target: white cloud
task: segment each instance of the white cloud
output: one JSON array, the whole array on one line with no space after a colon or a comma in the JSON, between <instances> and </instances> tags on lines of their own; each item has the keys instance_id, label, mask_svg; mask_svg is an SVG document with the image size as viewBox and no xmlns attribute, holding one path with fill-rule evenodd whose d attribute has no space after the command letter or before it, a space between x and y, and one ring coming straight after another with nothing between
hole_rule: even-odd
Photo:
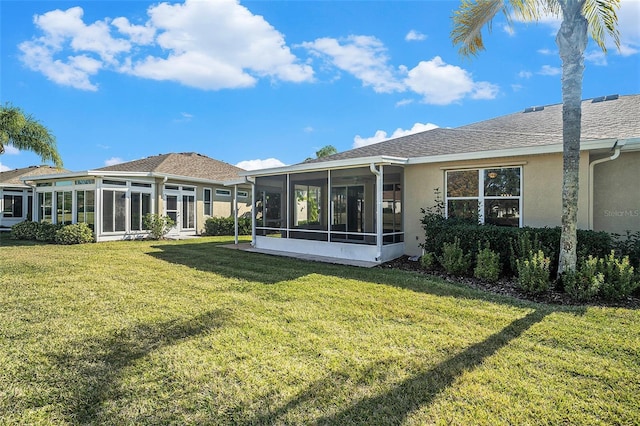
<instances>
[{"instance_id":1,"label":"white cloud","mask_svg":"<svg viewBox=\"0 0 640 426\"><path fill-rule=\"evenodd\" d=\"M397 102L396 102L395 106L397 107L401 107L407 105L408 105L414 102L414 100L412 99L403 99Z\"/></svg>"},{"instance_id":2,"label":"white cloud","mask_svg":"<svg viewBox=\"0 0 640 426\"><path fill-rule=\"evenodd\" d=\"M3 145L4 149L4 154L11 155L16 155L20 154L20 150L11 145Z\"/></svg>"},{"instance_id":3,"label":"white cloud","mask_svg":"<svg viewBox=\"0 0 640 426\"><path fill-rule=\"evenodd\" d=\"M640 25L637 24L640 22L640 1L636 0L622 0L620 9L617 14L618 18L618 27L620 34L620 38L621 44L619 53L623 56L628 56L636 54L640 51ZM611 51L615 51L615 45L612 40L608 40L607 46Z\"/></svg>"},{"instance_id":4,"label":"white cloud","mask_svg":"<svg viewBox=\"0 0 640 426\"><path fill-rule=\"evenodd\" d=\"M527 79L532 77L533 75L533 73L532 72L523 70L518 73L518 77Z\"/></svg>"},{"instance_id":5,"label":"white cloud","mask_svg":"<svg viewBox=\"0 0 640 426\"><path fill-rule=\"evenodd\" d=\"M412 29L406 34L405 39L407 41L422 41L424 40L428 37L418 31Z\"/></svg>"},{"instance_id":6,"label":"white cloud","mask_svg":"<svg viewBox=\"0 0 640 426\"><path fill-rule=\"evenodd\" d=\"M35 17L33 22L44 35L19 44L23 62L32 69L40 72L56 83L86 90L97 90L98 85L89 79L103 69L150 79L174 81L184 85L206 90L251 87L261 78L293 82L313 81L313 69L308 65L300 64L285 42L283 35L272 27L263 17L253 14L236 0L207 1L187 0L183 3L174 4L162 3L148 8L149 20L142 25L133 24L125 17L101 20L87 25L83 20L83 8L75 7L65 10L54 10ZM150 50L145 47L162 49Z\"/></svg>"},{"instance_id":7,"label":"white cloud","mask_svg":"<svg viewBox=\"0 0 640 426\"><path fill-rule=\"evenodd\" d=\"M327 60L336 67L353 75L362 81L364 86L371 86L376 93L389 93L403 91L406 87L396 78L396 72L388 63L388 58L386 54L386 49L380 40L371 36L357 36L353 35L344 40L339 40L332 38L319 38L312 42L305 42L300 45L309 50L311 54Z\"/></svg>"},{"instance_id":8,"label":"white cloud","mask_svg":"<svg viewBox=\"0 0 640 426\"><path fill-rule=\"evenodd\" d=\"M306 133L312 133L316 130L311 126L307 126L303 128L303 131Z\"/></svg>"},{"instance_id":9,"label":"white cloud","mask_svg":"<svg viewBox=\"0 0 640 426\"><path fill-rule=\"evenodd\" d=\"M502 27L503 32L510 36L514 36L515 34L515 30L513 26L508 24L503 24Z\"/></svg>"},{"instance_id":10,"label":"white cloud","mask_svg":"<svg viewBox=\"0 0 640 426\"><path fill-rule=\"evenodd\" d=\"M415 123L411 129L406 130L399 128L395 130L391 136L388 136L386 131L381 130L377 130L373 136L368 138L364 138L357 134L354 139L353 148L356 148L381 142L385 140L397 138L438 128L440 126L430 123Z\"/></svg>"},{"instance_id":11,"label":"white cloud","mask_svg":"<svg viewBox=\"0 0 640 426\"><path fill-rule=\"evenodd\" d=\"M279 160L275 158L269 158L265 159L261 159L249 160L242 161L236 164L236 166L245 170L256 170L268 168L278 167L285 166L285 164Z\"/></svg>"},{"instance_id":12,"label":"white cloud","mask_svg":"<svg viewBox=\"0 0 640 426\"><path fill-rule=\"evenodd\" d=\"M547 48L541 48L543 49L538 49L537 52L538 53L542 55L553 55L556 53L551 50Z\"/></svg>"},{"instance_id":13,"label":"white cloud","mask_svg":"<svg viewBox=\"0 0 640 426\"><path fill-rule=\"evenodd\" d=\"M548 65L543 65L538 73L538 74L548 76L554 76L559 75L562 73L562 69L559 67L555 67Z\"/></svg>"},{"instance_id":14,"label":"white cloud","mask_svg":"<svg viewBox=\"0 0 640 426\"><path fill-rule=\"evenodd\" d=\"M602 50L598 49L596 50L592 50L584 53L584 58L585 60L592 63L597 66L607 66L607 56Z\"/></svg>"},{"instance_id":15,"label":"white cloud","mask_svg":"<svg viewBox=\"0 0 640 426\"><path fill-rule=\"evenodd\" d=\"M112 157L104 161L105 166L110 166L122 163L125 161L122 158L118 157Z\"/></svg>"},{"instance_id":16,"label":"white cloud","mask_svg":"<svg viewBox=\"0 0 640 426\"><path fill-rule=\"evenodd\" d=\"M405 82L410 89L423 96L423 102L435 105L446 105L461 100L466 96L470 96L475 99L493 99L497 94L499 86L486 82L475 82L469 72L457 66L447 64L437 55L431 61L422 61L414 68L408 71L408 75Z\"/></svg>"},{"instance_id":17,"label":"white cloud","mask_svg":"<svg viewBox=\"0 0 640 426\"><path fill-rule=\"evenodd\" d=\"M1 163L0 164L0 172L2 172L12 170L10 167L6 166Z\"/></svg>"}]
</instances>

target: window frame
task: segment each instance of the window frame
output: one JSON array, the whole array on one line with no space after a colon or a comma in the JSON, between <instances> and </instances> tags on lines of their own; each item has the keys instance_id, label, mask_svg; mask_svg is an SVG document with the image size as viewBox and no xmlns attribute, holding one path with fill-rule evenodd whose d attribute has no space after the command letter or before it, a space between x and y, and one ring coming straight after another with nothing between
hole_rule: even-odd
<instances>
[{"instance_id":1,"label":"window frame","mask_svg":"<svg viewBox=\"0 0 640 426\"><path fill-rule=\"evenodd\" d=\"M212 208L213 204L213 193L212 188L203 188L203 212L204 216L212 216L213 210ZM209 194L209 198L207 201L207 192Z\"/></svg>"},{"instance_id":2,"label":"window frame","mask_svg":"<svg viewBox=\"0 0 640 426\"><path fill-rule=\"evenodd\" d=\"M520 165L508 166L494 166L453 169L445 170L444 183L444 197L445 217L449 218L449 202L458 200L461 201L472 201L477 200L478 206L478 221L481 225L487 223L486 212L485 208L488 202L495 200L510 200L517 201L518 207L518 227L523 227L523 167ZM519 177L518 195L511 194L505 195L486 195L485 176L486 172L494 170L501 170L504 169L517 169ZM449 174L456 172L464 172L473 171L477 173L478 185L476 196L449 196ZM507 225L494 224L497 226L511 226Z\"/></svg>"}]
</instances>

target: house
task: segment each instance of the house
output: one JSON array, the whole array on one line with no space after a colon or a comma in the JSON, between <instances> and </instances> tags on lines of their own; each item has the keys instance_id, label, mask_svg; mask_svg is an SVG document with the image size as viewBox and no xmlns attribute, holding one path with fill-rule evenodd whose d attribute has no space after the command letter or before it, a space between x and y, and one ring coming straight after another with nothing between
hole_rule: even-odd
<instances>
[{"instance_id":1,"label":"house","mask_svg":"<svg viewBox=\"0 0 640 426\"><path fill-rule=\"evenodd\" d=\"M422 209L436 205L435 191L440 192L447 216L464 216L472 212L478 214L481 223L508 226L554 227L561 225L563 165L562 150L562 104L523 109L519 112L456 128L439 128L390 140L290 166L240 173L253 183L254 212L253 243L255 248L379 263L404 255L419 255L425 234L420 222ZM621 96L613 95L583 101L580 161L578 228L620 233L626 230L640 231L640 95Z\"/></svg>"},{"instance_id":2,"label":"house","mask_svg":"<svg viewBox=\"0 0 640 426\"><path fill-rule=\"evenodd\" d=\"M67 224L85 222L92 228L98 241L142 238L147 235L143 225L143 217L150 212L168 216L175 221L175 225L167 235L174 238L201 234L204 230L206 218L216 216L231 217L236 210L239 215L251 211L250 186L226 185L228 181L237 180L242 169L197 153L169 153L92 170L23 177L24 184L34 187L35 198L33 220Z\"/></svg>"},{"instance_id":3,"label":"house","mask_svg":"<svg viewBox=\"0 0 640 426\"><path fill-rule=\"evenodd\" d=\"M11 226L23 221L32 219L33 193L33 188L20 179L41 175L64 172L64 170L44 165L42 166L34 166L6 171L0 173L0 230L10 230Z\"/></svg>"}]
</instances>

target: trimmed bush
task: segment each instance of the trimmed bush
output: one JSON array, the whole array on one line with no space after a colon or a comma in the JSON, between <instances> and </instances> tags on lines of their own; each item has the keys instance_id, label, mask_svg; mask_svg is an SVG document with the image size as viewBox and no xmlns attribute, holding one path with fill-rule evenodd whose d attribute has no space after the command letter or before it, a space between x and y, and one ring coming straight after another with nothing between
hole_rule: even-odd
<instances>
[{"instance_id":1,"label":"trimmed bush","mask_svg":"<svg viewBox=\"0 0 640 426\"><path fill-rule=\"evenodd\" d=\"M628 296L637 288L639 284L635 279L633 266L629 263L629 257L617 258L613 250L605 258L600 260L599 265L599 272L604 273L604 281L601 293L605 299L614 300L618 300Z\"/></svg>"},{"instance_id":2,"label":"trimmed bush","mask_svg":"<svg viewBox=\"0 0 640 426\"><path fill-rule=\"evenodd\" d=\"M500 258L499 254L495 252L487 245L485 248L479 251L476 260L476 266L474 270L474 277L485 281L494 282L498 280L501 271Z\"/></svg>"},{"instance_id":3,"label":"trimmed bush","mask_svg":"<svg viewBox=\"0 0 640 426\"><path fill-rule=\"evenodd\" d=\"M67 225L55 232L55 242L58 244L70 245L71 244L81 244L93 242L95 241L92 229L85 223L77 223L75 224Z\"/></svg>"},{"instance_id":4,"label":"trimmed bush","mask_svg":"<svg viewBox=\"0 0 640 426\"><path fill-rule=\"evenodd\" d=\"M35 237L36 240L44 242L55 242L56 232L66 225L60 224L54 224L47 222L40 222Z\"/></svg>"},{"instance_id":5,"label":"trimmed bush","mask_svg":"<svg viewBox=\"0 0 640 426\"><path fill-rule=\"evenodd\" d=\"M456 237L453 243L444 243L442 251L444 252L438 260L445 270L448 273L459 276L466 275L471 265L471 255L463 250L460 246L460 239Z\"/></svg>"},{"instance_id":6,"label":"trimmed bush","mask_svg":"<svg viewBox=\"0 0 640 426\"><path fill-rule=\"evenodd\" d=\"M430 252L425 252L420 258L420 263L423 268L427 270L431 270L435 268L436 264L436 260L434 254Z\"/></svg>"},{"instance_id":7,"label":"trimmed bush","mask_svg":"<svg viewBox=\"0 0 640 426\"><path fill-rule=\"evenodd\" d=\"M163 216L156 214L147 213L143 218L143 223L144 229L149 230L149 238L157 240L165 238L164 237L175 224L174 220L167 216Z\"/></svg>"},{"instance_id":8,"label":"trimmed bush","mask_svg":"<svg viewBox=\"0 0 640 426\"><path fill-rule=\"evenodd\" d=\"M603 273L599 271L599 259L589 255L587 259L582 261L578 266L577 272L567 271L562 276L562 281L565 292L578 301L588 301L594 299L600 291L604 283L605 277Z\"/></svg>"},{"instance_id":9,"label":"trimmed bush","mask_svg":"<svg viewBox=\"0 0 640 426\"><path fill-rule=\"evenodd\" d=\"M230 236L235 235L234 228L235 224L234 217L209 217L205 223L205 235L214 236ZM250 217L242 217L238 219L238 231L239 235L251 235L252 231L252 221Z\"/></svg>"},{"instance_id":10,"label":"trimmed bush","mask_svg":"<svg viewBox=\"0 0 640 426\"><path fill-rule=\"evenodd\" d=\"M516 260L518 272L518 283L522 289L529 293L536 294L542 293L548 290L550 286L550 259L544 255L544 251L540 250L536 252L531 252L529 258L522 260Z\"/></svg>"},{"instance_id":11,"label":"trimmed bush","mask_svg":"<svg viewBox=\"0 0 640 426\"><path fill-rule=\"evenodd\" d=\"M39 223L31 221L23 221L11 227L10 238L17 240L35 240L39 227Z\"/></svg>"}]
</instances>

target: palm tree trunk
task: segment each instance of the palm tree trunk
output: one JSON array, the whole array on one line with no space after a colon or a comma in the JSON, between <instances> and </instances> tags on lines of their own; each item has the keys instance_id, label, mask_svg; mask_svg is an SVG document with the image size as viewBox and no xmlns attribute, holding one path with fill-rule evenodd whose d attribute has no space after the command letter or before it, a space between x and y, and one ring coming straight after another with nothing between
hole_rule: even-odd
<instances>
[{"instance_id":1,"label":"palm tree trunk","mask_svg":"<svg viewBox=\"0 0 640 426\"><path fill-rule=\"evenodd\" d=\"M588 23L582 14L582 10L585 0L560 0L563 13L563 20L556 39L562 61L563 133L563 175L562 198L562 228L559 252L558 278L563 272L576 269L577 257L577 221L579 178L582 84L584 69L584 52L586 48Z\"/></svg>"}]
</instances>

